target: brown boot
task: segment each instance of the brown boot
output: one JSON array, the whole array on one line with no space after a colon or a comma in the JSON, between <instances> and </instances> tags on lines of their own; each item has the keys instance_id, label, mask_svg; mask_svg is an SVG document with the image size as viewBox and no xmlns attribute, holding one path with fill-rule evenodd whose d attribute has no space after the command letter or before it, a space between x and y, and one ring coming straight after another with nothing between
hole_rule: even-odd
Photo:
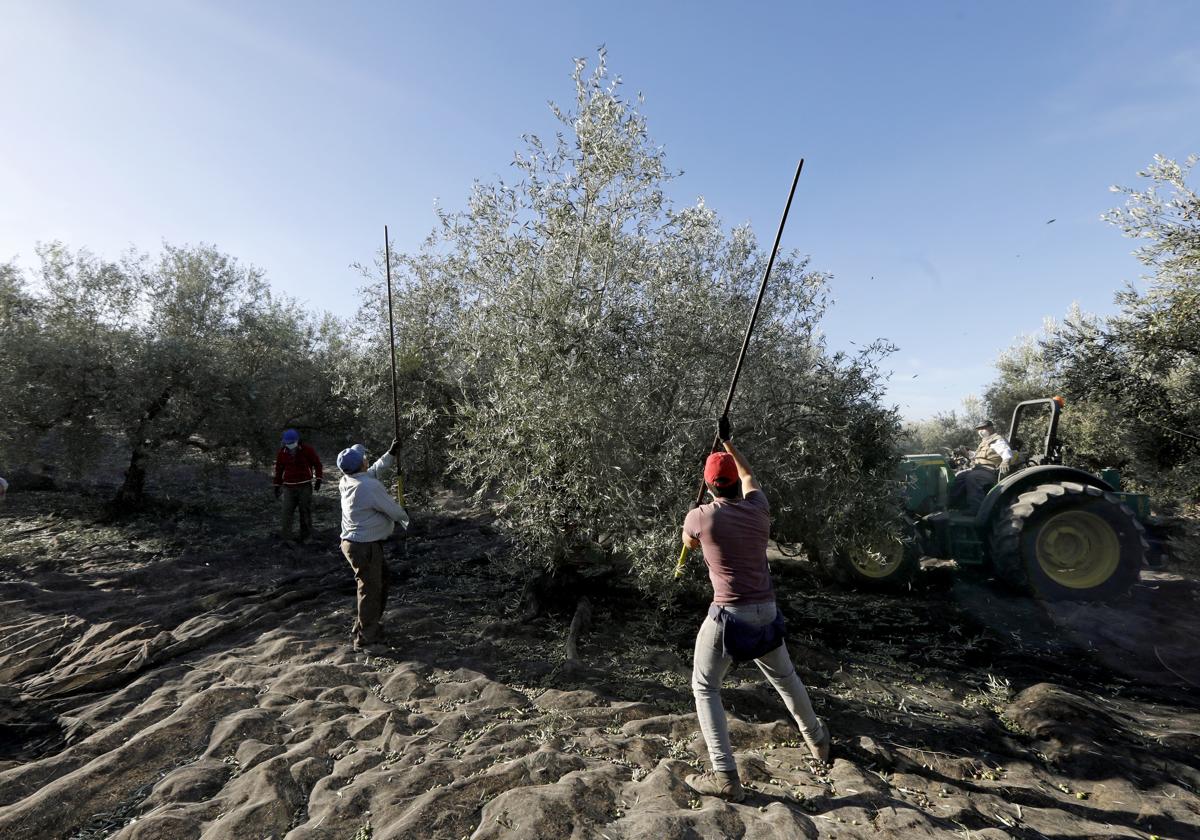
<instances>
[{"instance_id":1,"label":"brown boot","mask_svg":"<svg viewBox=\"0 0 1200 840\"><path fill-rule=\"evenodd\" d=\"M685 784L698 794L716 796L732 802L741 802L745 797L745 790L742 785L736 771L716 771L690 775L685 778Z\"/></svg>"},{"instance_id":2,"label":"brown boot","mask_svg":"<svg viewBox=\"0 0 1200 840\"><path fill-rule=\"evenodd\" d=\"M828 765L831 753L831 733L822 720L816 733L811 734L805 733L803 737L814 759L823 765Z\"/></svg>"}]
</instances>

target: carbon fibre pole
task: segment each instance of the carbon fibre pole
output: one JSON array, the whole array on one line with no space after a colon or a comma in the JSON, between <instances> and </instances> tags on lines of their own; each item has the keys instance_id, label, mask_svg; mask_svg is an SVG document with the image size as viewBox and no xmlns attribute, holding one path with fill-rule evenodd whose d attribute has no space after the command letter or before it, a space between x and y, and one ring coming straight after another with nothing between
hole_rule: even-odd
<instances>
[{"instance_id":1,"label":"carbon fibre pole","mask_svg":"<svg viewBox=\"0 0 1200 840\"><path fill-rule=\"evenodd\" d=\"M721 416L726 416L732 404L748 348L780 244L796 188L804 163L803 157L798 163L771 252L744 337L727 396ZM688 546L683 546L674 573L676 578L681 577L689 552ZM697 507L703 502L706 485L702 476L693 508ZM709 453L717 450L720 442L719 435L715 434Z\"/></svg>"},{"instance_id":2,"label":"carbon fibre pole","mask_svg":"<svg viewBox=\"0 0 1200 840\"><path fill-rule=\"evenodd\" d=\"M385 227L385 266L387 289L390 348L391 378L391 386L393 406L394 432L394 438L399 441L400 433L398 393L396 366L393 303L391 272L390 267L391 261L390 243L387 224ZM403 479L397 463L396 468L396 486L397 500L399 504L404 505Z\"/></svg>"}]
</instances>

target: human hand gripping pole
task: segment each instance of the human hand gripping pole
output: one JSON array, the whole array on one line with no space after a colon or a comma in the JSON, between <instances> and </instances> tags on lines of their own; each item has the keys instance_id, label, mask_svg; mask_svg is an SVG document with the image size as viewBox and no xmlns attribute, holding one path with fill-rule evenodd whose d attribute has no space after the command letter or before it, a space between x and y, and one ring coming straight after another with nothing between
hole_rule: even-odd
<instances>
[{"instance_id":1,"label":"human hand gripping pole","mask_svg":"<svg viewBox=\"0 0 1200 840\"><path fill-rule=\"evenodd\" d=\"M732 436L728 415L722 415L718 420L718 430L717 435L720 442L723 443L728 442Z\"/></svg>"},{"instance_id":2,"label":"human hand gripping pole","mask_svg":"<svg viewBox=\"0 0 1200 840\"><path fill-rule=\"evenodd\" d=\"M753 331L772 269L774 264L795 191L805 160L800 158L796 170L770 255L745 334L721 417L725 424L724 429L728 430L728 416ZM690 549L685 544L682 549L674 571L674 577L678 580L682 575ZM703 502L706 485L702 476L693 508L697 507ZM716 451L720 443L722 427L719 422L718 433L714 438L710 451Z\"/></svg>"}]
</instances>

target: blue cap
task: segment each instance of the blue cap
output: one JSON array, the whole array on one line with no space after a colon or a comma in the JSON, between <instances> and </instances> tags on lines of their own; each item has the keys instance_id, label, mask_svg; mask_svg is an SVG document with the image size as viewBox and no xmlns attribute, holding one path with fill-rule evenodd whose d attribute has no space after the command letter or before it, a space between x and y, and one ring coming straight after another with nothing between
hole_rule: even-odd
<instances>
[{"instance_id":1,"label":"blue cap","mask_svg":"<svg viewBox=\"0 0 1200 840\"><path fill-rule=\"evenodd\" d=\"M342 472L348 474L356 472L362 467L364 460L363 456L357 449L349 448L341 451L337 458L337 465Z\"/></svg>"},{"instance_id":2,"label":"blue cap","mask_svg":"<svg viewBox=\"0 0 1200 840\"><path fill-rule=\"evenodd\" d=\"M282 436L282 441L284 445L296 444L299 440L299 433L294 429L286 429Z\"/></svg>"},{"instance_id":3,"label":"blue cap","mask_svg":"<svg viewBox=\"0 0 1200 840\"><path fill-rule=\"evenodd\" d=\"M364 444L359 443L352 445L351 449L358 452L362 457L365 461L367 454L367 450Z\"/></svg>"}]
</instances>

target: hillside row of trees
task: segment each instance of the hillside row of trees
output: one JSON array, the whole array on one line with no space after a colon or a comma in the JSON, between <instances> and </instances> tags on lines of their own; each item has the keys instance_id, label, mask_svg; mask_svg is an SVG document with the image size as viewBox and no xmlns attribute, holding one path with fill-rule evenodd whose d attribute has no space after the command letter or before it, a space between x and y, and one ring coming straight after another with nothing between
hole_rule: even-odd
<instances>
[{"instance_id":1,"label":"hillside row of trees","mask_svg":"<svg viewBox=\"0 0 1200 840\"><path fill-rule=\"evenodd\" d=\"M1040 335L1022 337L996 361L996 377L984 390L982 399L969 402L962 416L952 412L908 428L909 450L955 446L970 442L970 419L985 413L1004 423L1021 400L1061 393L1068 401L1060 429L1068 461L1089 468L1119 466L1137 486L1150 490L1167 505L1200 503L1200 198L1187 182L1197 160L1194 156L1182 164L1156 156L1152 165L1138 175L1147 182L1143 188L1115 188L1127 201L1105 217L1141 245L1136 254L1148 270L1142 288L1131 283L1117 295L1118 313L1104 318L1074 309L1061 320L1049 320Z\"/></svg>"}]
</instances>

